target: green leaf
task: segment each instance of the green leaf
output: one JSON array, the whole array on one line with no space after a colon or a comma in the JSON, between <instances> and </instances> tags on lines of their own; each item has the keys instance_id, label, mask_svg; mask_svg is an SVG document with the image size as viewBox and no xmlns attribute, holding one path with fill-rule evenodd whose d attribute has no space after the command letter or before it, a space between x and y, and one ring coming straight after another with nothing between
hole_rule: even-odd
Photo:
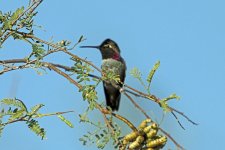
<instances>
[{"instance_id":1,"label":"green leaf","mask_svg":"<svg viewBox=\"0 0 225 150\"><path fill-rule=\"evenodd\" d=\"M18 8L12 15L9 20L5 20L3 24L3 29L5 29L3 30L12 29L13 24L15 24L15 23L19 17L23 12L24 11L24 7L20 7L22 8Z\"/></svg>"},{"instance_id":2,"label":"green leaf","mask_svg":"<svg viewBox=\"0 0 225 150\"><path fill-rule=\"evenodd\" d=\"M28 126L37 136L41 136L42 139L44 139L46 135L46 133L43 127L42 129L39 125L38 121L37 121L33 119L29 120L31 121L27 121Z\"/></svg>"},{"instance_id":3,"label":"green leaf","mask_svg":"<svg viewBox=\"0 0 225 150\"><path fill-rule=\"evenodd\" d=\"M23 115L24 117L25 111L23 110L24 109L16 111L12 116L11 114L11 117L7 120L11 121L22 117Z\"/></svg>"},{"instance_id":4,"label":"green leaf","mask_svg":"<svg viewBox=\"0 0 225 150\"><path fill-rule=\"evenodd\" d=\"M160 61L157 61L156 63L150 72L147 78L147 82L149 82L149 86L151 82L154 75L156 71L159 67L160 65Z\"/></svg>"},{"instance_id":5,"label":"green leaf","mask_svg":"<svg viewBox=\"0 0 225 150\"><path fill-rule=\"evenodd\" d=\"M141 77L141 73L138 68L133 68L130 72L131 75L135 78L140 79Z\"/></svg>"},{"instance_id":6,"label":"green leaf","mask_svg":"<svg viewBox=\"0 0 225 150\"><path fill-rule=\"evenodd\" d=\"M30 111L28 115L32 115L36 114L39 110L41 108L45 105L42 104L37 104L39 105L35 105L35 106L31 108L31 113Z\"/></svg>"},{"instance_id":7,"label":"green leaf","mask_svg":"<svg viewBox=\"0 0 225 150\"><path fill-rule=\"evenodd\" d=\"M80 120L80 122L89 122L88 116L88 112L86 111L85 113L81 114L79 114Z\"/></svg>"},{"instance_id":8,"label":"green leaf","mask_svg":"<svg viewBox=\"0 0 225 150\"><path fill-rule=\"evenodd\" d=\"M142 75L138 68L133 68L130 72L130 74L140 82L143 87L147 90L147 88L145 84L142 79Z\"/></svg>"},{"instance_id":9,"label":"green leaf","mask_svg":"<svg viewBox=\"0 0 225 150\"><path fill-rule=\"evenodd\" d=\"M20 39L20 40L24 38L20 35L16 33L13 33L11 34L15 41L15 39Z\"/></svg>"},{"instance_id":10,"label":"green leaf","mask_svg":"<svg viewBox=\"0 0 225 150\"><path fill-rule=\"evenodd\" d=\"M15 111L15 108L13 111L10 106L9 108L6 112L3 108L1 111L0 116L0 120L3 116L12 115L13 115ZM16 109L18 109L17 107Z\"/></svg>"},{"instance_id":11,"label":"green leaf","mask_svg":"<svg viewBox=\"0 0 225 150\"><path fill-rule=\"evenodd\" d=\"M34 56L40 59L43 55L45 52L46 51L42 48L41 47L43 46L36 44L32 44L32 48Z\"/></svg>"},{"instance_id":12,"label":"green leaf","mask_svg":"<svg viewBox=\"0 0 225 150\"><path fill-rule=\"evenodd\" d=\"M24 9L24 7L20 7L22 8L18 8L12 15L10 19L11 24L12 23L17 20L22 13L23 13Z\"/></svg>"},{"instance_id":13,"label":"green leaf","mask_svg":"<svg viewBox=\"0 0 225 150\"><path fill-rule=\"evenodd\" d=\"M178 96L174 93L175 94L172 94L168 97L161 100L164 101L166 102L172 99L175 99L180 100L180 96Z\"/></svg>"},{"instance_id":14,"label":"green leaf","mask_svg":"<svg viewBox=\"0 0 225 150\"><path fill-rule=\"evenodd\" d=\"M59 120L61 120L70 127L73 128L74 128L73 124L63 116L61 115L56 116L61 119Z\"/></svg>"},{"instance_id":15,"label":"green leaf","mask_svg":"<svg viewBox=\"0 0 225 150\"><path fill-rule=\"evenodd\" d=\"M160 105L163 109L164 112L171 112L171 111L168 106L168 104L164 101L160 101Z\"/></svg>"},{"instance_id":16,"label":"green leaf","mask_svg":"<svg viewBox=\"0 0 225 150\"><path fill-rule=\"evenodd\" d=\"M23 102L21 100L17 99L11 99L8 98L1 100L1 103L5 104L11 106L9 105L13 106L21 108L21 109L26 111L27 113L27 108Z\"/></svg>"},{"instance_id":17,"label":"green leaf","mask_svg":"<svg viewBox=\"0 0 225 150\"><path fill-rule=\"evenodd\" d=\"M12 29L12 25L10 21L4 21L3 26L3 30Z\"/></svg>"}]
</instances>

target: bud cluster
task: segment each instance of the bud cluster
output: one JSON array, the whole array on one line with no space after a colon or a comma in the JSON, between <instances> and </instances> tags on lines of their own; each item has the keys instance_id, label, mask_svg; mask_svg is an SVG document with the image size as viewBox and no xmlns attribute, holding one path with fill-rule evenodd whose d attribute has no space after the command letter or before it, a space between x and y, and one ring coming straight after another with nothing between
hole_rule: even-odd
<instances>
[{"instance_id":1,"label":"bud cluster","mask_svg":"<svg viewBox=\"0 0 225 150\"><path fill-rule=\"evenodd\" d=\"M120 150L125 150L127 146L129 148L127 149L134 150L139 149L154 150L158 150L164 147L167 141L167 136L157 135L159 127L157 126L159 125L149 119L147 119L142 121L138 128L138 131L134 131L126 135L122 140L122 145L120 148Z\"/></svg>"}]
</instances>

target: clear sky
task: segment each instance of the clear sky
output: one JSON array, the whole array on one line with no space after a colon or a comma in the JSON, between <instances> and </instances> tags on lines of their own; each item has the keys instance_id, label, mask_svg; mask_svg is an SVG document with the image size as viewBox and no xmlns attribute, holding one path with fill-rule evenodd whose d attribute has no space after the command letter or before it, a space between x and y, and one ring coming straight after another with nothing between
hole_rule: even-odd
<instances>
[{"instance_id":1,"label":"clear sky","mask_svg":"<svg viewBox=\"0 0 225 150\"><path fill-rule=\"evenodd\" d=\"M87 40L80 45L97 45L107 38L115 40L119 45L127 65L127 74L126 83L140 89L139 83L128 74L133 67L138 67L145 78L151 68L157 60L161 60L161 65L152 83L152 93L162 98L176 92L182 99L177 102L172 100L171 105L187 115L200 125L194 126L184 119L179 117L186 130L181 129L174 118L170 114L166 115L161 126L167 131L183 146L188 150L199 150L222 149L225 138L224 128L225 124L224 110L225 102L225 18L225 1L221 0L190 0L186 1L178 0L144 0L140 1L116 0L108 2L101 0L91 1L83 0L71 1L73 0L57 1L43 1L39 9L35 24L43 26L43 30L36 30L37 36L47 40L53 36L55 41L65 39L76 41L82 34ZM90 127L79 123L78 114L84 112L87 103L82 100L81 95L68 81L52 72L39 76L32 70L10 72L0 76L0 99L7 97L16 97L23 100L29 106L41 103L45 104L42 112L50 112L74 110L75 114L66 115L75 125L74 129L69 128L55 117L41 119L40 123L47 131L47 140L43 141L29 130L23 123L19 123L7 126L0 140L0 149L9 150L19 149L26 150L46 150L53 149L57 150L96 149L95 145L83 146L78 140ZM0 51L0 59L21 58L28 53L29 47L24 47L21 43L9 40ZM143 117L123 95L119 113L134 121L138 124ZM101 63L101 57L98 51L87 49L81 49L77 47L72 53L88 59L99 67ZM154 119L161 120L162 112L156 104L142 99L136 99ZM12 10L25 4L25 2L9 0L8 1L0 0L0 10L5 11ZM46 60L53 62L59 62L66 65L71 64L65 55L55 55ZM98 90L100 100L104 99L102 88ZM168 141L167 148L175 149L173 143ZM12 84L17 82L17 88L12 91Z\"/></svg>"}]
</instances>

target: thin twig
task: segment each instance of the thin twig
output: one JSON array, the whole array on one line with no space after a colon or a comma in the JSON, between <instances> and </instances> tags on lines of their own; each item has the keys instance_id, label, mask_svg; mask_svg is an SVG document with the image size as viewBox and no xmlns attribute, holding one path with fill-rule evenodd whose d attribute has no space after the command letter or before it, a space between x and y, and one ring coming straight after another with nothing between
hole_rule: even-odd
<instances>
[{"instance_id":1,"label":"thin twig","mask_svg":"<svg viewBox=\"0 0 225 150\"><path fill-rule=\"evenodd\" d=\"M169 138L179 149L184 150L186 149L184 148L180 145L180 144L175 141L177 140L174 140L174 138L164 130L161 128L158 129Z\"/></svg>"},{"instance_id":2,"label":"thin twig","mask_svg":"<svg viewBox=\"0 0 225 150\"><path fill-rule=\"evenodd\" d=\"M73 84L79 88L80 89L82 89L82 86L74 80L68 75L59 69L57 68L53 65L49 63L44 63L48 66L45 66L53 70L57 73L61 75L67 79Z\"/></svg>"},{"instance_id":3,"label":"thin twig","mask_svg":"<svg viewBox=\"0 0 225 150\"><path fill-rule=\"evenodd\" d=\"M96 108L98 109L103 113L108 115L112 115L118 119L122 121L126 124L134 131L138 131L136 127L128 120L120 115L116 114L112 112L107 109L102 108L97 102L96 104Z\"/></svg>"},{"instance_id":4,"label":"thin twig","mask_svg":"<svg viewBox=\"0 0 225 150\"><path fill-rule=\"evenodd\" d=\"M71 111L58 112L47 114L42 114L40 115L38 114L39 115L35 115L31 118L40 118L40 116L43 117L49 116L60 115L68 113L72 113L75 112L71 110Z\"/></svg>"},{"instance_id":5,"label":"thin twig","mask_svg":"<svg viewBox=\"0 0 225 150\"><path fill-rule=\"evenodd\" d=\"M29 38L34 39L40 42L50 46L56 49L60 49L58 50L62 51L67 54L73 57L74 58L84 62L88 64L94 68L98 71L101 72L101 69L100 69L92 63L82 58L78 57L78 56L73 54L66 49L66 47L61 47L49 42L43 40L31 34L21 32L17 31L14 32L21 34L21 36L22 34L24 38ZM80 43L78 40L78 43L76 45L79 43Z\"/></svg>"},{"instance_id":6,"label":"thin twig","mask_svg":"<svg viewBox=\"0 0 225 150\"><path fill-rule=\"evenodd\" d=\"M24 63L26 63L25 65L31 64L35 64L35 61L38 61L35 59L36 60L32 60L28 61L27 59L11 59L7 60L0 60L0 65L4 66L5 67L9 68L8 70L6 70L0 71L0 74L10 71L10 67L11 69L12 66L6 66L6 64ZM76 70L75 70L71 67L69 67L64 65L53 63L48 62L50 64L61 69L65 69L63 70L68 71L76 72ZM88 74L89 77L91 77L101 80L101 77L99 77L95 75L92 74ZM16 67L15 65L14 69L11 70L19 69L23 68L24 65L20 66L18 66ZM40 63L48 63L46 62L44 62L40 61ZM45 56L47 56L46 54Z\"/></svg>"},{"instance_id":7,"label":"thin twig","mask_svg":"<svg viewBox=\"0 0 225 150\"><path fill-rule=\"evenodd\" d=\"M76 59L80 60L86 63L94 68L98 71L101 72L101 69L100 69L96 66L90 62L77 56L78 55L75 55L68 51L64 50L65 53L71 56Z\"/></svg>"},{"instance_id":8,"label":"thin twig","mask_svg":"<svg viewBox=\"0 0 225 150\"><path fill-rule=\"evenodd\" d=\"M171 112L172 114L177 121L181 128L185 130L184 126L181 124L178 118L174 112L172 110Z\"/></svg>"},{"instance_id":9,"label":"thin twig","mask_svg":"<svg viewBox=\"0 0 225 150\"><path fill-rule=\"evenodd\" d=\"M181 112L174 108L170 107L168 108L175 112L179 114L185 118L194 125L198 125L199 124L193 121L187 116L182 112Z\"/></svg>"},{"instance_id":10,"label":"thin twig","mask_svg":"<svg viewBox=\"0 0 225 150\"><path fill-rule=\"evenodd\" d=\"M139 97L142 97L146 99L152 100L160 105L160 99L158 98L154 95L149 95L139 91L127 85L123 85L126 87L139 94ZM174 111L175 112L179 114L185 118L190 122L195 125L199 125L193 121L183 113L169 106L167 107L171 110L171 114L173 111L173 115L177 120L179 124L179 126L180 124L182 128L184 128L178 119L176 115L174 115ZM130 92L128 92L132 94L134 93ZM137 96L137 94L133 94L136 96Z\"/></svg>"},{"instance_id":11,"label":"thin twig","mask_svg":"<svg viewBox=\"0 0 225 150\"><path fill-rule=\"evenodd\" d=\"M139 109L144 115L146 118L151 119L149 115L148 117L148 114L135 102L130 95L129 95L125 92L122 93L133 103L135 107Z\"/></svg>"}]
</instances>

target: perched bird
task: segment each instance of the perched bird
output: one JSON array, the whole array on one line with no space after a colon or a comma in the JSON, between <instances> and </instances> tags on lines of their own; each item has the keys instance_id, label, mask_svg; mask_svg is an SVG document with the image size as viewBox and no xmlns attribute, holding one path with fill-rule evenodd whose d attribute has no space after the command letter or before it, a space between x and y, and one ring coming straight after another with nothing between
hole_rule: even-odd
<instances>
[{"instance_id":1,"label":"perched bird","mask_svg":"<svg viewBox=\"0 0 225 150\"><path fill-rule=\"evenodd\" d=\"M81 48L95 48L99 50L100 50L102 57L102 67L101 65L102 71L107 73L107 70L113 72L114 75L119 75L120 81L124 83L126 71L126 65L124 59L121 57L120 52L119 45L118 47L117 43L110 39L105 39L100 46L81 46ZM114 81L107 82L103 81L103 85L106 99L106 103L112 110L113 111L118 111L121 97L120 89L116 88L115 85L122 87L122 85L121 83L117 83Z\"/></svg>"}]
</instances>

